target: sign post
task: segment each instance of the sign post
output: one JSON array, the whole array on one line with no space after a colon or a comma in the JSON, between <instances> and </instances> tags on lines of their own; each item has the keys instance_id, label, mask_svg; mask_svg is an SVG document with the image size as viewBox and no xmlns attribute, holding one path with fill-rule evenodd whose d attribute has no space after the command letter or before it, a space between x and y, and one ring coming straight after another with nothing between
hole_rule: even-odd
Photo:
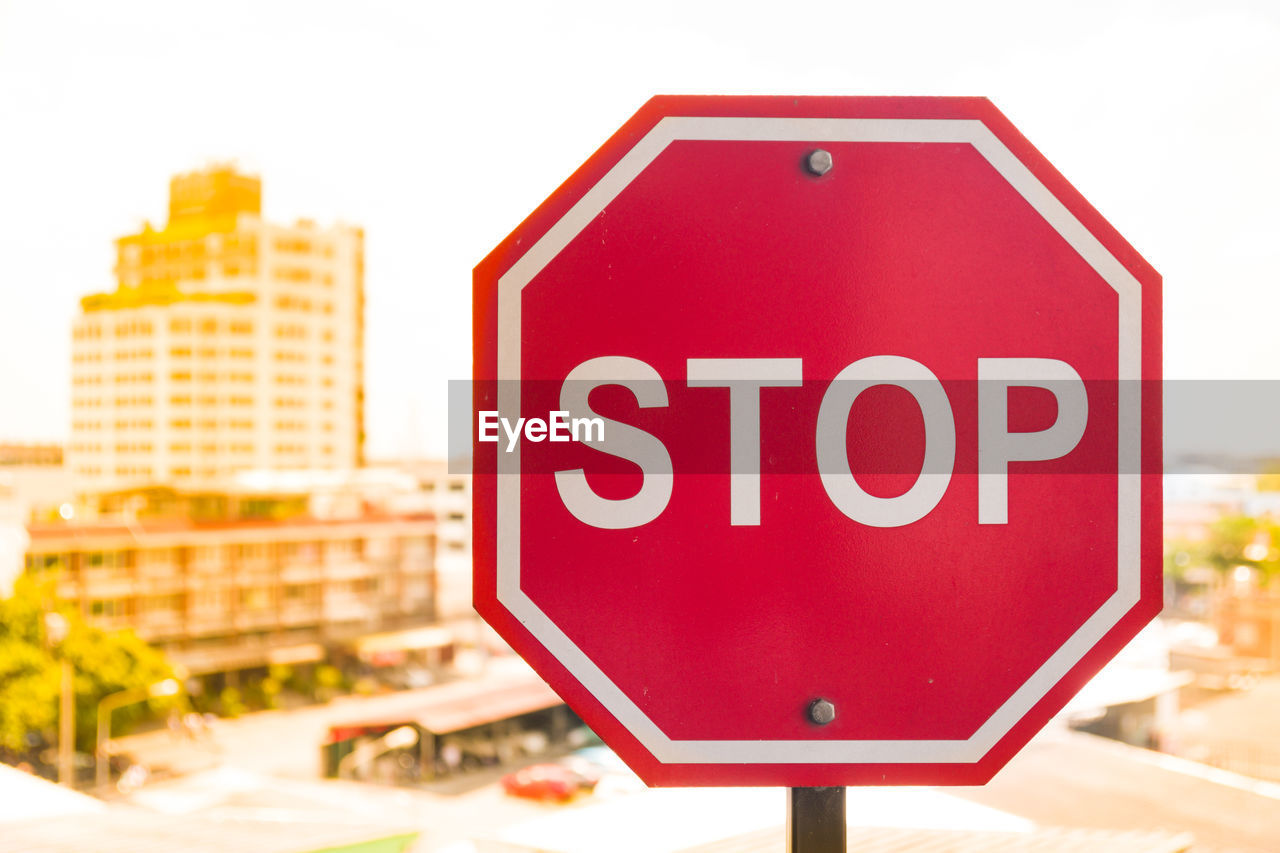
<instances>
[{"instance_id":1,"label":"sign post","mask_svg":"<svg viewBox=\"0 0 1280 853\"><path fill-rule=\"evenodd\" d=\"M846 792L844 787L788 787L787 842L787 853L845 853L847 832L846 825Z\"/></svg>"},{"instance_id":2,"label":"sign post","mask_svg":"<svg viewBox=\"0 0 1280 853\"><path fill-rule=\"evenodd\" d=\"M1161 608L1161 278L992 105L977 98L850 98L658 97L649 102L474 270L475 608L645 781L654 785L771 785L791 788L792 849L822 843L846 784L980 784L991 778Z\"/></svg>"}]
</instances>

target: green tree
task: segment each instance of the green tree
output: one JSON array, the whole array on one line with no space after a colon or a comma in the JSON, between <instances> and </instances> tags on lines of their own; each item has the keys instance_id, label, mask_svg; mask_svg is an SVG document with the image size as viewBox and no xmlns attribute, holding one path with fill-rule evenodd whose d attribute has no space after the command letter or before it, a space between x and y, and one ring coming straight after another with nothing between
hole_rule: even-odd
<instances>
[{"instance_id":1,"label":"green tree","mask_svg":"<svg viewBox=\"0 0 1280 853\"><path fill-rule=\"evenodd\" d=\"M1259 518L1242 515L1230 515L1218 519L1212 526L1206 540L1190 543L1172 542L1167 550L1167 569L1177 577L1187 568L1194 566L1210 566L1223 575L1242 565L1255 569L1265 581L1280 576L1280 525L1269 518Z\"/></svg>"},{"instance_id":2,"label":"green tree","mask_svg":"<svg viewBox=\"0 0 1280 853\"><path fill-rule=\"evenodd\" d=\"M29 747L28 734L40 733L51 743L57 734L61 655L65 655L73 662L77 750L94 750L97 704L105 695L126 689L143 688L173 676L173 671L161 655L130 631L108 632L89 626L69 606L54 600L51 585L23 576L16 581L12 597L0 600L0 746L18 753ZM146 715L172 707L176 699L166 698L124 707L112 715L113 733L119 733ZM46 636L45 613L55 610L63 615L68 624L67 636L55 649Z\"/></svg>"}]
</instances>

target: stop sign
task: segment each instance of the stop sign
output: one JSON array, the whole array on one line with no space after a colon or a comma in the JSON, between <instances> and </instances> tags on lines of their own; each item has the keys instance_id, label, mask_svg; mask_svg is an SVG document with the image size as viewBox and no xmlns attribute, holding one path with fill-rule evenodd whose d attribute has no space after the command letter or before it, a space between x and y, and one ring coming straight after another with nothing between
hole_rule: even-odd
<instances>
[{"instance_id":1,"label":"stop sign","mask_svg":"<svg viewBox=\"0 0 1280 853\"><path fill-rule=\"evenodd\" d=\"M476 609L650 785L976 784L986 781L1161 608L1160 277L986 99L658 97L648 103L474 270L474 596Z\"/></svg>"}]
</instances>

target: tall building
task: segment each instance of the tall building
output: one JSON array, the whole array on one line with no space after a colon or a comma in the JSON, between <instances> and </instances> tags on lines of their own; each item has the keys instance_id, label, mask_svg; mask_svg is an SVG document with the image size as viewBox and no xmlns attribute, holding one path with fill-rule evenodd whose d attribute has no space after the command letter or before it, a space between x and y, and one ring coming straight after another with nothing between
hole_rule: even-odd
<instances>
[{"instance_id":1,"label":"tall building","mask_svg":"<svg viewBox=\"0 0 1280 853\"><path fill-rule=\"evenodd\" d=\"M157 483L185 487L208 485L242 469L336 469L361 465L364 436L364 230L344 224L321 228L306 219L289 226L266 222L261 215L261 181L225 165L173 177L166 225L157 231L148 222L140 232L117 238L116 290L83 297L73 333L72 427L66 462L82 490L97 491Z\"/></svg>"}]
</instances>

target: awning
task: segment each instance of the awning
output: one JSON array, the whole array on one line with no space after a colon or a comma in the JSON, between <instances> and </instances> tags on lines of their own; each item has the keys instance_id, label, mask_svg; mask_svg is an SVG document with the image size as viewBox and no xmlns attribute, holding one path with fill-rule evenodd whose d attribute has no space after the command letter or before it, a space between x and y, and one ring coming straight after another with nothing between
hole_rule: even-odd
<instances>
[{"instance_id":1,"label":"awning","mask_svg":"<svg viewBox=\"0 0 1280 853\"><path fill-rule=\"evenodd\" d=\"M330 742L349 738L352 732L387 729L411 723L434 735L444 735L562 705L564 701L537 676L507 676L497 679L491 678L474 681L461 681L415 691L412 696L400 695L395 705L343 720L330 726Z\"/></svg>"},{"instance_id":2,"label":"awning","mask_svg":"<svg viewBox=\"0 0 1280 853\"><path fill-rule=\"evenodd\" d=\"M326 655L323 646L313 643L289 646L272 647L262 646L235 646L219 648L175 650L166 651L166 656L173 662L181 666L191 675L201 675L278 664L293 664L323 661Z\"/></svg>"},{"instance_id":3,"label":"awning","mask_svg":"<svg viewBox=\"0 0 1280 853\"><path fill-rule=\"evenodd\" d=\"M354 645L357 655L366 659L379 655L396 652L426 650L447 647L454 642L454 634L450 629L442 626L430 626L420 628L376 634L363 637L355 641Z\"/></svg>"}]
</instances>

